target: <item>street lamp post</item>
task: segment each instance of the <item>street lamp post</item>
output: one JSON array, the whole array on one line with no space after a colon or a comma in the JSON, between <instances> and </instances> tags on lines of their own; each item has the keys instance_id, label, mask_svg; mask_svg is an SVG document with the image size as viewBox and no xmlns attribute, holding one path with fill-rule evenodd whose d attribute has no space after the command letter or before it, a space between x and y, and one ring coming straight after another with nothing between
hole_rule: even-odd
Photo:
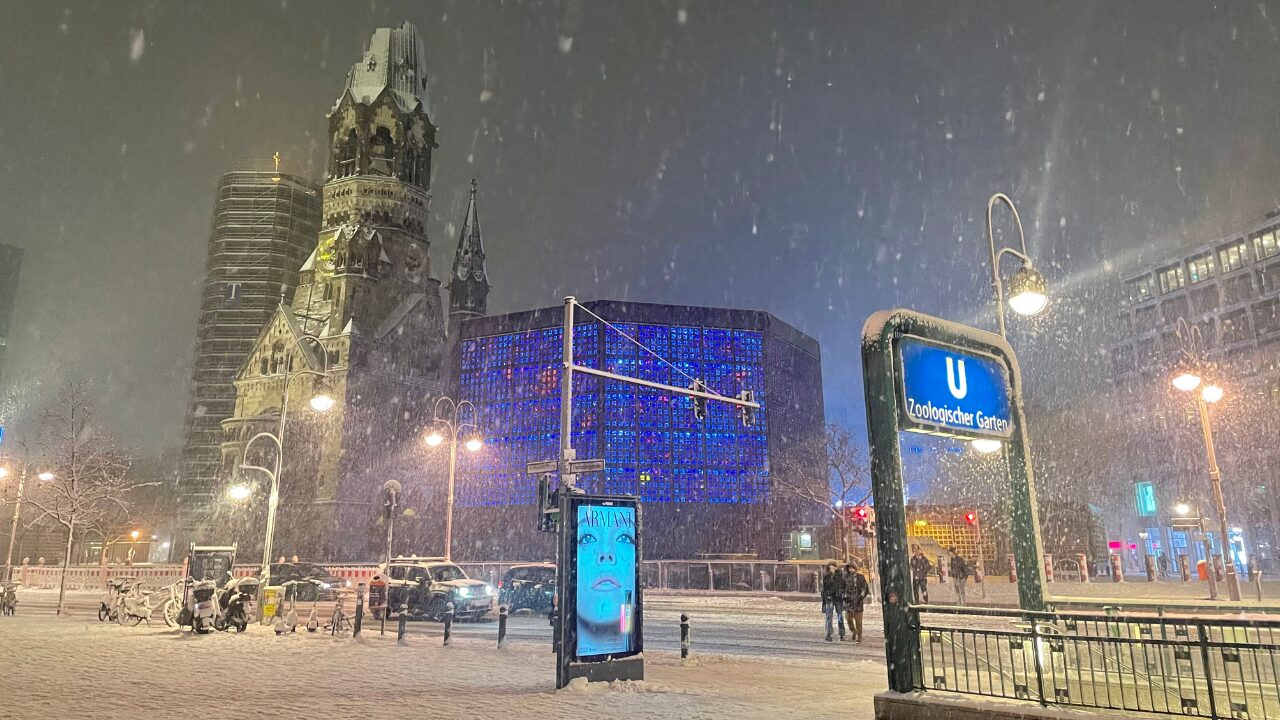
<instances>
[{"instance_id":1,"label":"street lamp post","mask_svg":"<svg viewBox=\"0 0 1280 720\"><path fill-rule=\"evenodd\" d=\"M1210 419L1209 405L1222 399L1224 391L1221 386L1213 384L1202 385L1202 379L1199 373L1200 348L1201 344L1199 328L1193 327L1182 318L1178 318L1176 333L1182 344L1183 364L1179 371L1171 381L1175 388L1183 392L1192 392L1199 388L1196 400L1205 448L1209 475L1218 517L1224 576L1230 599L1234 601L1241 601L1241 592L1232 554L1228 550L1230 543L1230 533ZM1207 560L1211 577L1217 571L1213 566L1213 556L1208 556Z\"/></svg>"},{"instance_id":2,"label":"street lamp post","mask_svg":"<svg viewBox=\"0 0 1280 720\"><path fill-rule=\"evenodd\" d=\"M262 563L260 571L260 587L265 589L269 584L276 514L279 502L279 494L287 413L289 405L289 390L290 380L302 375L310 375L325 378L330 377L327 352L316 336L302 335L295 338L295 342L301 349L304 341L313 342L319 351L322 367L320 371L306 369L290 372L288 359L284 359L282 402L276 432L264 431L253 436L245 445L242 457L247 457L254 442L262 438L269 438L275 446L274 465L272 469L257 465L241 463L238 467L242 470L256 470L266 474L270 482L270 487ZM326 393L318 393L310 399L309 403L316 412L327 412L334 404L334 399ZM249 492L248 487L237 485L228 490L231 497L238 500L248 498Z\"/></svg>"},{"instance_id":3,"label":"street lamp post","mask_svg":"<svg viewBox=\"0 0 1280 720\"><path fill-rule=\"evenodd\" d=\"M1035 270L1027 252L1025 236L1019 214L1011 199L1003 193L995 193L988 199L986 217L986 227L989 244L992 282L996 295L997 324L1000 336L1007 339L1004 304L1005 300L1005 286L1000 276L999 265L1005 255L1011 255L1019 259L1023 265L1009 281L1009 306L1019 314L1027 316L1038 314L1048 303L1043 276ZM993 233L992 220L993 208L999 202L1003 202L1012 212L1018 230L1019 248L1004 247L997 250Z\"/></svg>"},{"instance_id":4,"label":"street lamp post","mask_svg":"<svg viewBox=\"0 0 1280 720\"><path fill-rule=\"evenodd\" d=\"M470 452L476 452L484 446L477 433L478 427L475 421L477 414L475 406L469 401L465 400L458 402L447 396L442 396L436 401L433 413L433 426L445 428L448 432L447 438L434 428L426 437L424 442L431 447L437 447L447 440L449 444L446 520L444 546L444 557L451 561L452 532L455 498L455 483L458 439L469 427L472 433L464 442L464 447ZM470 407L472 422L463 421L462 412ZM447 408L447 414L441 414L442 407Z\"/></svg>"}]
</instances>

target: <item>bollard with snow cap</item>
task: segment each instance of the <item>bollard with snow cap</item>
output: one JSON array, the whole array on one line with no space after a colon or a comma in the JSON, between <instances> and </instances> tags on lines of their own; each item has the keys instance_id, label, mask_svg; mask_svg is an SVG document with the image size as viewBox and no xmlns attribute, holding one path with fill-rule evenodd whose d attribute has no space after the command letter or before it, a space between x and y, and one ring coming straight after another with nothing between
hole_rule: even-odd
<instances>
[{"instance_id":1,"label":"bollard with snow cap","mask_svg":"<svg viewBox=\"0 0 1280 720\"><path fill-rule=\"evenodd\" d=\"M443 640L443 645L448 646L450 642L452 626L455 614L455 604L451 601L446 604L443 620L444 625Z\"/></svg>"}]
</instances>

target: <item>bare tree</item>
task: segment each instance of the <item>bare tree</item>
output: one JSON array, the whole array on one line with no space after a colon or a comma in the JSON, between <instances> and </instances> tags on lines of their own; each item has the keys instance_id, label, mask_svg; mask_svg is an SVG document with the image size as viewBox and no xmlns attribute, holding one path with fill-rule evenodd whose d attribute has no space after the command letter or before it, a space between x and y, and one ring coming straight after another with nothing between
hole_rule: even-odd
<instances>
[{"instance_id":1,"label":"bare tree","mask_svg":"<svg viewBox=\"0 0 1280 720\"><path fill-rule=\"evenodd\" d=\"M847 427L832 423L825 426L821 434L803 441L796 451L788 453L772 478L775 491L824 508L838 531L841 551L846 559L849 555L849 538L843 508L865 504L871 497L869 464L861 447Z\"/></svg>"},{"instance_id":2,"label":"bare tree","mask_svg":"<svg viewBox=\"0 0 1280 720\"><path fill-rule=\"evenodd\" d=\"M100 432L94 422L94 410L87 400L87 386L82 383L69 383L42 418L41 443L47 452L46 465L41 471L42 478L28 500L40 513L38 520L49 520L66 530L66 543L59 589L57 615L64 612L66 577L77 532L96 528L99 532L128 517L130 495L139 488L156 483L130 479L131 457L108 437Z\"/></svg>"}]
</instances>

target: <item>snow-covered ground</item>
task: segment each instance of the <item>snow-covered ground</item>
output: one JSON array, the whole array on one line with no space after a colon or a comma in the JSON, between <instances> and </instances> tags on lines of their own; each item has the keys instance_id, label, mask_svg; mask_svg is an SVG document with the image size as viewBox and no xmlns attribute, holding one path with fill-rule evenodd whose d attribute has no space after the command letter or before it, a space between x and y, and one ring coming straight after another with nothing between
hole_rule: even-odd
<instances>
[{"instance_id":1,"label":"snow-covered ground","mask_svg":"<svg viewBox=\"0 0 1280 720\"><path fill-rule=\"evenodd\" d=\"M555 692L553 656L544 644L517 643L499 650L490 638L462 637L443 648L436 634L415 634L404 646L368 630L361 639L302 633L277 637L267 629L255 627L244 635L223 632L200 637L162 628L122 628L81 614L66 618L28 612L0 622L0 718L184 718L213 712L248 717L376 717L383 718L534 717L651 718L665 720L689 718L871 718L873 695L885 686L884 664L868 661L753 659L701 653L683 663L674 652L647 651L645 682L578 686Z\"/></svg>"}]
</instances>

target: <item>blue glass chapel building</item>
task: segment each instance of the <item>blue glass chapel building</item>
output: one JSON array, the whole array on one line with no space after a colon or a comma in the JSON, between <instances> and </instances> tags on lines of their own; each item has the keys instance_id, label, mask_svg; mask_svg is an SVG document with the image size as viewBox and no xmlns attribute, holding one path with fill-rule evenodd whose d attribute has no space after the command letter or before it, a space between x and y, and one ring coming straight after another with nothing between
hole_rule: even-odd
<instances>
[{"instance_id":1,"label":"blue glass chapel building","mask_svg":"<svg viewBox=\"0 0 1280 720\"><path fill-rule=\"evenodd\" d=\"M710 401L704 421L696 419L690 398L579 373L574 377L573 444L579 459L604 458L606 470L578 478L586 491L639 495L644 507L645 551L648 558L694 557L702 553L753 553L768 560L782 555L791 529L823 520L812 507L774 490L774 476L804 467L826 471L821 457L802 458L823 430L824 418L819 344L767 312L612 301L587 302L575 317L575 360L578 364L686 388L695 377L726 397L751 389L762 406L753 425L744 426L738 407ZM464 320L454 349L456 398L474 403L485 444L481 452L459 454L455 550L463 556L538 559L550 552L550 542L535 531L537 478L525 474L525 463L558 457L563 308L558 307Z\"/></svg>"}]
</instances>

